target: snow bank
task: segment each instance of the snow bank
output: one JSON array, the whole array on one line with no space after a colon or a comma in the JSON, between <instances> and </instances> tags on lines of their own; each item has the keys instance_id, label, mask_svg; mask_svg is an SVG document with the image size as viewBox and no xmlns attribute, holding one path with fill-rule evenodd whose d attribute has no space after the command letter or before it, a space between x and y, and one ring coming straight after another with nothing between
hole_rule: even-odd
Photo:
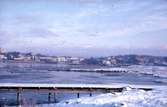
<instances>
[{"instance_id":1,"label":"snow bank","mask_svg":"<svg viewBox=\"0 0 167 107\"><path fill-rule=\"evenodd\" d=\"M51 104L41 105L38 107L167 107L167 91L166 89L160 90L149 91L137 90L132 89L128 88L121 93L113 93L103 94L91 97L84 97L77 99L73 99L65 101L63 101L57 104Z\"/></svg>"},{"instance_id":2,"label":"snow bank","mask_svg":"<svg viewBox=\"0 0 167 107\"><path fill-rule=\"evenodd\" d=\"M96 72L100 71L107 72L124 72L133 73L151 75L159 77L163 77L167 78L167 67L165 66L153 66L137 65L130 65L132 66L124 67L111 67L107 68L103 67L99 68L90 68L92 69L88 68L85 69L81 68L76 69L78 68L72 68L69 70L74 71L81 71L94 72L92 71Z\"/></svg>"}]
</instances>

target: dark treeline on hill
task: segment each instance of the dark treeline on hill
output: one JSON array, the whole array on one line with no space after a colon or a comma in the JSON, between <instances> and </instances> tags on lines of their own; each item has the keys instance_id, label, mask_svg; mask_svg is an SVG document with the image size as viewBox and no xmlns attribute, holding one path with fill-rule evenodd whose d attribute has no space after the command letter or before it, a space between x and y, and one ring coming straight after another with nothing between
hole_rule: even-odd
<instances>
[{"instance_id":1,"label":"dark treeline on hill","mask_svg":"<svg viewBox=\"0 0 167 107\"><path fill-rule=\"evenodd\" d=\"M9 61L7 60L26 62L37 62L48 63L65 64L71 64L76 65L80 64L89 65L93 65L110 66L120 66L137 65L144 65L161 66L167 66L167 56L159 56L141 55L119 55L115 56L101 57L93 57L87 58L79 57L61 56L49 56L41 54L24 53L18 52L8 52L4 53L0 53L0 61Z\"/></svg>"}]
</instances>

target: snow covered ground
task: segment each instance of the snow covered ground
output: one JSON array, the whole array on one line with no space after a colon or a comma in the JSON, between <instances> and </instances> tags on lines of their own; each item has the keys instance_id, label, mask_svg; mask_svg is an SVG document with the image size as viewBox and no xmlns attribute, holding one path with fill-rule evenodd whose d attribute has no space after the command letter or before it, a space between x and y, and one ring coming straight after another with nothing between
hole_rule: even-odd
<instances>
[{"instance_id":1,"label":"snow covered ground","mask_svg":"<svg viewBox=\"0 0 167 107\"><path fill-rule=\"evenodd\" d=\"M59 103L55 104L49 104L39 105L36 107L167 107L167 88L157 89L156 89L152 91L147 91L139 90L128 88L127 88L121 93L112 93L102 94L91 97L83 97L78 99L74 99L63 101Z\"/></svg>"}]
</instances>

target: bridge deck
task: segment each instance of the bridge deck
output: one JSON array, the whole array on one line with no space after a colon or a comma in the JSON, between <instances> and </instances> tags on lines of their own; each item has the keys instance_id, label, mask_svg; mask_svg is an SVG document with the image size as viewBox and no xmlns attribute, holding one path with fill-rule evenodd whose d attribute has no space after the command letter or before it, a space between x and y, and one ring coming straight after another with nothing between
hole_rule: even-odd
<instances>
[{"instance_id":1,"label":"bridge deck","mask_svg":"<svg viewBox=\"0 0 167 107\"><path fill-rule=\"evenodd\" d=\"M55 92L120 92L126 87L131 87L131 88L147 90L152 90L153 87L149 86L140 85L136 85L120 84L122 85L114 84L110 85L96 84L33 84L25 83L21 84L15 83L1 83L0 86L0 91L38 91Z\"/></svg>"}]
</instances>

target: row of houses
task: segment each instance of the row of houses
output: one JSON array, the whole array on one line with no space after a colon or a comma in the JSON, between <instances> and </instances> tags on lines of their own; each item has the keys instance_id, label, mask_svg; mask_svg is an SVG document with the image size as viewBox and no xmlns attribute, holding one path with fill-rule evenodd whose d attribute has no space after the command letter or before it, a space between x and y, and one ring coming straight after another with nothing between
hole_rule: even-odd
<instances>
[{"instance_id":1,"label":"row of houses","mask_svg":"<svg viewBox=\"0 0 167 107\"><path fill-rule=\"evenodd\" d=\"M81 62L85 59L80 57L76 57L60 56L49 56L38 54L27 53L13 52L8 52L6 53L1 50L3 49L0 49L0 61L6 61L8 60L25 62L36 62L49 63L64 64L81 64Z\"/></svg>"},{"instance_id":2,"label":"row of houses","mask_svg":"<svg viewBox=\"0 0 167 107\"><path fill-rule=\"evenodd\" d=\"M167 64L167 57L157 56L141 55L119 55L117 56L111 56L103 58L102 63L103 65L110 66L114 66L119 65L117 66L122 65L149 65L153 66L151 65L162 66L166 66Z\"/></svg>"},{"instance_id":3,"label":"row of houses","mask_svg":"<svg viewBox=\"0 0 167 107\"><path fill-rule=\"evenodd\" d=\"M81 62L85 59L80 57L75 57L61 56L35 56L34 59L36 61L44 62L51 63L66 64L81 64Z\"/></svg>"}]
</instances>

